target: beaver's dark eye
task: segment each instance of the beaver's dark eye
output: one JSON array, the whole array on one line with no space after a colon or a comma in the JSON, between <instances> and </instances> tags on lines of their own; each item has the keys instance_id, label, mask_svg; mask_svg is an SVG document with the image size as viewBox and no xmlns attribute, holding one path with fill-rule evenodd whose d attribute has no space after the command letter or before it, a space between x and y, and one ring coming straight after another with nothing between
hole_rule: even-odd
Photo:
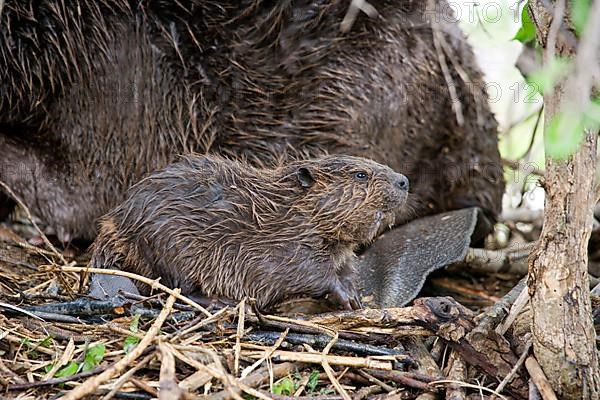
<instances>
[{"instance_id":1,"label":"beaver's dark eye","mask_svg":"<svg viewBox=\"0 0 600 400\"><path fill-rule=\"evenodd\" d=\"M368 180L368 175L366 172L362 171L359 171L354 173L354 178L358 181L359 181L363 182Z\"/></svg>"}]
</instances>

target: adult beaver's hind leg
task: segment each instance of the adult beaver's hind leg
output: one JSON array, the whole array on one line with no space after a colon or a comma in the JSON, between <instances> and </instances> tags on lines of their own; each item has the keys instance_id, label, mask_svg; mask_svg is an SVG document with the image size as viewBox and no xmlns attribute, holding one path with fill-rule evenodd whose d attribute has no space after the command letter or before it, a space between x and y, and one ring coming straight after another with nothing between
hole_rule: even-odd
<instances>
[{"instance_id":1,"label":"adult beaver's hind leg","mask_svg":"<svg viewBox=\"0 0 600 400\"><path fill-rule=\"evenodd\" d=\"M90 194L90 189L84 185L79 185L71 178L65 162L60 157L61 151L59 147L51 144L34 143L17 139L0 134L0 178L24 203L28 207L32 214L54 229L59 239L65 243L76 237L87 239L93 238L95 230L94 222L87 218L86 208L93 204ZM0 194L0 218L5 216L11 209L13 202L6 199L7 193Z\"/></svg>"}]
</instances>

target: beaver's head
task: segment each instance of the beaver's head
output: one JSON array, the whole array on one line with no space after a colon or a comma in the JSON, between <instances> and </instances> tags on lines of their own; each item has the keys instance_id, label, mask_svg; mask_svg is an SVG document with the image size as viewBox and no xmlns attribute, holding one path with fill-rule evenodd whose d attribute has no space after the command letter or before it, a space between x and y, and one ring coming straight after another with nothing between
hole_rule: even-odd
<instances>
[{"instance_id":1,"label":"beaver's head","mask_svg":"<svg viewBox=\"0 0 600 400\"><path fill-rule=\"evenodd\" d=\"M408 195L409 181L405 176L388 167L367 159L349 156L333 155L316 159L296 162L291 165L295 177L305 190L293 207L308 214L312 225L316 226L319 232L329 240L345 242L358 245L371 242L383 228L393 224L397 212L405 203Z\"/></svg>"}]
</instances>

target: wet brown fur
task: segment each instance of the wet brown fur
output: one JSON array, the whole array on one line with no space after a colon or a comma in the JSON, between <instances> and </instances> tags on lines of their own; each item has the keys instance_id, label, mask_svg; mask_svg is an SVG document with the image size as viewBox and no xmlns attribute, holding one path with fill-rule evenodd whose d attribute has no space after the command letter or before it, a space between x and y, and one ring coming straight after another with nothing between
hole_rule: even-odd
<instances>
[{"instance_id":1,"label":"wet brown fur","mask_svg":"<svg viewBox=\"0 0 600 400\"><path fill-rule=\"evenodd\" d=\"M448 62L466 123L459 127L434 47L424 0L370 0L380 15L372 19L361 13L349 32L341 34L339 26L349 6L348 0L289 1L231 0L132 1L120 0L39 1L7 0L0 18L0 180L7 182L36 215L54 227L63 241L75 237L94 238L97 218L123 200L127 189L145 175L174 161L177 155L193 152L221 154L234 159L246 159L258 166L274 165L283 160L303 159L331 152L367 157L388 165L410 177L412 183L411 214L399 215L397 222L435 212L478 204L493 213L499 212L503 189L501 164L497 148L496 123L487 105L482 80L469 47L456 25L440 17L438 22L449 51Z\"/></svg>"},{"instance_id":2,"label":"wet brown fur","mask_svg":"<svg viewBox=\"0 0 600 400\"><path fill-rule=\"evenodd\" d=\"M409 180L387 167L365 159L347 156L332 156L290 163L274 169L259 169L243 163L213 156L188 156L181 161L149 176L131 188L125 201L102 219L100 232L93 246L92 267L117 268L155 278L172 287L181 287L183 292L239 300L246 296L256 298L259 308L268 308L284 299L301 296L322 297L328 294L338 304L347 308L360 306L354 283L354 250L360 245L370 243L381 229L393 223L397 211L405 204ZM365 172L369 178L357 180L357 172Z\"/></svg>"}]
</instances>

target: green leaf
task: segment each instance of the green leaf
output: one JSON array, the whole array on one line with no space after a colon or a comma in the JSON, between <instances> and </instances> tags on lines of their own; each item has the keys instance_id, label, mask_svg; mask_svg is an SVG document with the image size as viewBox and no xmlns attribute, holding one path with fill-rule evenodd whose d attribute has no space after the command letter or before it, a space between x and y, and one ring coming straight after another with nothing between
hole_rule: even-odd
<instances>
[{"instance_id":1,"label":"green leaf","mask_svg":"<svg viewBox=\"0 0 600 400\"><path fill-rule=\"evenodd\" d=\"M516 40L522 43L527 43L535 40L536 36L535 37L536 31L535 26L532 22L527 11L527 5L525 5L522 10L521 15L521 26L519 30L514 37L513 40Z\"/></svg>"},{"instance_id":2,"label":"green leaf","mask_svg":"<svg viewBox=\"0 0 600 400\"><path fill-rule=\"evenodd\" d=\"M545 151L548 156L557 159L565 159L574 153L583 136L584 132L583 112L569 111L571 112L562 112L554 116L547 127L547 131L545 135Z\"/></svg>"},{"instance_id":3,"label":"green leaf","mask_svg":"<svg viewBox=\"0 0 600 400\"><path fill-rule=\"evenodd\" d=\"M71 361L70 363L58 370L59 371L55 374L55 378L66 377L73 375L77 372L79 368L79 364L75 361Z\"/></svg>"},{"instance_id":4,"label":"green leaf","mask_svg":"<svg viewBox=\"0 0 600 400\"><path fill-rule=\"evenodd\" d=\"M318 392L323 395L328 395L335 394L335 390L332 388L323 388Z\"/></svg>"},{"instance_id":5,"label":"green leaf","mask_svg":"<svg viewBox=\"0 0 600 400\"><path fill-rule=\"evenodd\" d=\"M566 76L570 68L570 63L568 59L564 58L554 58L553 60L547 63L540 69L534 72L526 78L530 85L532 85L535 90L542 94L549 90L552 90L556 84Z\"/></svg>"},{"instance_id":6,"label":"green leaf","mask_svg":"<svg viewBox=\"0 0 600 400\"><path fill-rule=\"evenodd\" d=\"M306 386L308 394L309 393L314 393L318 384L320 374L318 370L314 369L316 370L312 370L310 375Z\"/></svg>"},{"instance_id":7,"label":"green leaf","mask_svg":"<svg viewBox=\"0 0 600 400\"><path fill-rule=\"evenodd\" d=\"M571 20L577 34L580 35L585 28L588 18L589 12L591 5L591 0L571 0Z\"/></svg>"},{"instance_id":8,"label":"green leaf","mask_svg":"<svg viewBox=\"0 0 600 400\"><path fill-rule=\"evenodd\" d=\"M105 352L105 344L99 344L88 348L85 356L82 371L87 371L92 369L101 363L103 359Z\"/></svg>"},{"instance_id":9,"label":"green leaf","mask_svg":"<svg viewBox=\"0 0 600 400\"><path fill-rule=\"evenodd\" d=\"M33 343L32 343L30 339L26 338L22 338L20 342L22 346L26 347L25 351L28 357L28 358L36 360L40 357L39 353L34 350L38 347Z\"/></svg>"},{"instance_id":10,"label":"green leaf","mask_svg":"<svg viewBox=\"0 0 600 400\"><path fill-rule=\"evenodd\" d=\"M295 385L293 381L288 376L277 383L273 385L273 394L282 395L288 395L288 396L293 394L295 390Z\"/></svg>"},{"instance_id":11,"label":"green leaf","mask_svg":"<svg viewBox=\"0 0 600 400\"><path fill-rule=\"evenodd\" d=\"M123 348L125 352L125 353L129 353L140 341L141 340L137 337L133 336L127 336L123 344Z\"/></svg>"},{"instance_id":12,"label":"green leaf","mask_svg":"<svg viewBox=\"0 0 600 400\"><path fill-rule=\"evenodd\" d=\"M139 322L140 318L140 314L136 314L133 318L131 322L130 321L129 329L131 332L136 333L138 332Z\"/></svg>"},{"instance_id":13,"label":"green leaf","mask_svg":"<svg viewBox=\"0 0 600 400\"><path fill-rule=\"evenodd\" d=\"M50 336L48 336L40 342L39 342L38 346L47 348L51 347L51 346L53 342L53 338Z\"/></svg>"}]
</instances>

